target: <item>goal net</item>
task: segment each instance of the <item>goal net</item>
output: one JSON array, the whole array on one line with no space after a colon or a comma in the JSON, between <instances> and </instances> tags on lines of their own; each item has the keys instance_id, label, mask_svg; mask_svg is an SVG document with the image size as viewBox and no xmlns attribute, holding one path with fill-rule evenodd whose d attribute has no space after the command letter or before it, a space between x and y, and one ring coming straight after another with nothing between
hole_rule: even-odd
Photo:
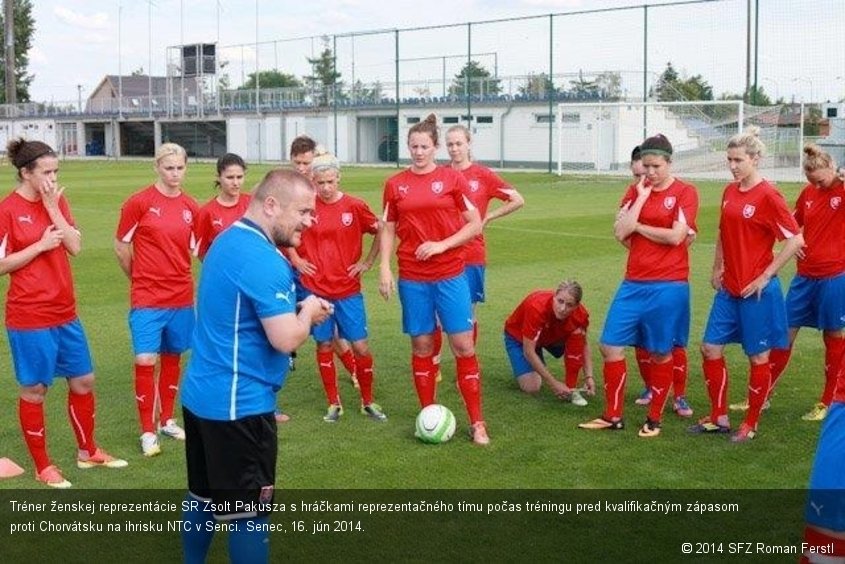
<instances>
[{"instance_id":1,"label":"goal net","mask_svg":"<svg viewBox=\"0 0 845 564\"><path fill-rule=\"evenodd\" d=\"M659 102L558 103L555 119L557 131L557 171L559 175L569 172L628 175L631 150L647 137L661 133L669 139L673 146L673 172L687 176L726 177L725 149L729 138L751 124L759 126L761 138L767 146L769 155L774 157L767 166L795 166L791 158L782 163L777 153L787 151L798 143L783 138L783 133L777 130L780 106L754 107L735 101ZM797 151L788 151L797 157Z\"/></svg>"}]
</instances>

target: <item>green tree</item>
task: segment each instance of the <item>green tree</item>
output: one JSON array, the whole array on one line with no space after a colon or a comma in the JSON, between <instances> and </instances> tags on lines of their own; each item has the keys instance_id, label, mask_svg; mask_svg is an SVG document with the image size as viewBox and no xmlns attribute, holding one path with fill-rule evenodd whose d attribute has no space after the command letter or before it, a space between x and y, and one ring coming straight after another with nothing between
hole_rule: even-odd
<instances>
[{"instance_id":1,"label":"green tree","mask_svg":"<svg viewBox=\"0 0 845 564\"><path fill-rule=\"evenodd\" d=\"M471 60L463 66L461 70L454 78L448 90L450 95L462 95L466 94L475 95L495 95L499 94L501 90L500 81L496 78L482 65L479 62Z\"/></svg>"},{"instance_id":2,"label":"green tree","mask_svg":"<svg viewBox=\"0 0 845 564\"><path fill-rule=\"evenodd\" d=\"M350 92L352 100L357 103L379 103L384 97L383 86L381 82L377 81L371 84L367 85L358 80L352 85Z\"/></svg>"},{"instance_id":3,"label":"green tree","mask_svg":"<svg viewBox=\"0 0 845 564\"><path fill-rule=\"evenodd\" d=\"M622 85L622 78L619 72L608 71L597 74L595 82L599 92L605 100L612 101L617 101L621 99L623 94Z\"/></svg>"},{"instance_id":4,"label":"green tree","mask_svg":"<svg viewBox=\"0 0 845 564\"><path fill-rule=\"evenodd\" d=\"M35 21L32 15L32 0L14 0L14 36L16 95L18 102L26 102L30 100L29 87L35 76L28 74L29 52L32 46L32 40L35 29ZM0 84L5 84L6 68L5 49L0 48ZM0 29L5 30L5 24L3 10L0 10ZM0 87L0 103L6 103L5 89Z\"/></svg>"},{"instance_id":5,"label":"green tree","mask_svg":"<svg viewBox=\"0 0 845 564\"><path fill-rule=\"evenodd\" d=\"M130 76L136 77L139 76L144 76L144 71L143 66L141 66L131 72Z\"/></svg>"},{"instance_id":6,"label":"green tree","mask_svg":"<svg viewBox=\"0 0 845 564\"><path fill-rule=\"evenodd\" d=\"M554 87L553 83L545 73L529 73L526 78L526 83L518 88L519 93L526 96L544 98L549 93L556 93L558 89Z\"/></svg>"},{"instance_id":7,"label":"green tree","mask_svg":"<svg viewBox=\"0 0 845 564\"><path fill-rule=\"evenodd\" d=\"M333 93L337 93L340 98L342 91L342 82L338 80L341 76L341 72L337 72L335 64L336 62L334 54L329 45L329 38L325 35L322 39L324 49L317 58L306 58L312 68L312 74L308 76L303 77L313 96L317 105L322 106L329 105L333 100Z\"/></svg>"},{"instance_id":8,"label":"green tree","mask_svg":"<svg viewBox=\"0 0 845 564\"><path fill-rule=\"evenodd\" d=\"M682 78L675 69L670 61L666 68L659 78L656 85L654 94L656 94L658 101L683 101L706 100L713 100L713 89L701 75L697 75L687 78Z\"/></svg>"},{"instance_id":9,"label":"green tree","mask_svg":"<svg viewBox=\"0 0 845 564\"><path fill-rule=\"evenodd\" d=\"M599 86L596 80L589 80L585 78L582 70L579 70L578 77L577 79L569 81L571 86L570 90L577 98L593 98L598 96L599 90Z\"/></svg>"},{"instance_id":10,"label":"green tree","mask_svg":"<svg viewBox=\"0 0 845 564\"><path fill-rule=\"evenodd\" d=\"M301 81L293 75L274 70L268 71L260 71L258 74L258 85L261 89L278 88L287 88L302 87L303 85ZM237 89L242 90L252 90L256 88L256 73L250 73L246 81Z\"/></svg>"}]
</instances>

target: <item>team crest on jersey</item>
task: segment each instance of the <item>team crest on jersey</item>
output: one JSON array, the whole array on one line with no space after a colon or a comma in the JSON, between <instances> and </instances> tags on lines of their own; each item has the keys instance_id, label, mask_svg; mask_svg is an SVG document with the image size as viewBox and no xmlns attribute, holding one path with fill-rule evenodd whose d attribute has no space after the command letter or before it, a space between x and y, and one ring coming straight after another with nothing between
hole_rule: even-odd
<instances>
[{"instance_id":1,"label":"team crest on jersey","mask_svg":"<svg viewBox=\"0 0 845 564\"><path fill-rule=\"evenodd\" d=\"M743 217L747 219L753 217L753 214L754 216L756 210L756 206L750 204L746 204L743 209Z\"/></svg>"},{"instance_id":2,"label":"team crest on jersey","mask_svg":"<svg viewBox=\"0 0 845 564\"><path fill-rule=\"evenodd\" d=\"M663 204L666 209L668 210L672 210L675 206L677 199L675 196L667 196L664 200Z\"/></svg>"},{"instance_id":3,"label":"team crest on jersey","mask_svg":"<svg viewBox=\"0 0 845 564\"><path fill-rule=\"evenodd\" d=\"M353 224L353 214L350 212L345 212L341 214L341 221L343 226L347 227Z\"/></svg>"},{"instance_id":4,"label":"team crest on jersey","mask_svg":"<svg viewBox=\"0 0 845 564\"><path fill-rule=\"evenodd\" d=\"M479 188L479 182L476 180L469 180L469 185L471 192L477 192Z\"/></svg>"},{"instance_id":5,"label":"team crest on jersey","mask_svg":"<svg viewBox=\"0 0 845 564\"><path fill-rule=\"evenodd\" d=\"M183 220L188 224L190 225L192 222L192 213L189 209L184 209L182 213Z\"/></svg>"},{"instance_id":6,"label":"team crest on jersey","mask_svg":"<svg viewBox=\"0 0 845 564\"><path fill-rule=\"evenodd\" d=\"M834 210L838 209L841 203L842 198L838 196L830 199L830 207Z\"/></svg>"},{"instance_id":7,"label":"team crest on jersey","mask_svg":"<svg viewBox=\"0 0 845 564\"><path fill-rule=\"evenodd\" d=\"M438 194L442 193L443 189L444 186L442 181L434 181L431 185L431 189L434 194Z\"/></svg>"}]
</instances>

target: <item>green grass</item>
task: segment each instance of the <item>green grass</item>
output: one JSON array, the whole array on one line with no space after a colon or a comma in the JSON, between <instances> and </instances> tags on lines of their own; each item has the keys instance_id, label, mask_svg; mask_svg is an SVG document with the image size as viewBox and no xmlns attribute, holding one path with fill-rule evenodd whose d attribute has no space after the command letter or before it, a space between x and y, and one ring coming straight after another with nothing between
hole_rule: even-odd
<instances>
[{"instance_id":1,"label":"green grass","mask_svg":"<svg viewBox=\"0 0 845 564\"><path fill-rule=\"evenodd\" d=\"M597 397L586 409L560 403L546 391L534 399L518 393L500 340L503 321L515 305L533 288L553 287L563 278L577 278L585 289L584 301L592 315L591 340L597 380L602 381L597 342L608 305L624 273L625 250L612 239L611 225L624 182L617 179L567 177L562 179L538 173L504 174L526 196L525 209L488 227L488 301L479 310L481 333L479 351L483 372L484 408L493 444L477 449L466 440L465 414L454 384L454 363L447 354L438 399L453 410L460 422L455 439L439 447L426 446L413 439L413 422L418 409L409 369L410 350L407 338L401 334L399 303L394 299L386 303L377 296L376 271L367 272L364 281L376 367L377 399L391 419L378 425L357 414L357 395L345 378L340 389L348 409L338 425L326 425L321 418L326 404L313 361L313 343L306 343L279 399L294 420L281 427L277 486L284 489L383 488L702 489L801 488L806 485L819 424L799 420L816 400L822 384L823 351L819 334L805 330L799 337L794 358L775 395L772 409L763 415L758 438L749 445L733 446L723 437L690 437L684 432L688 422L667 413L662 435L656 440L640 440L634 431L646 413L631 403L642 386L631 361L626 403L628 430L618 433L580 431L575 424L601 414L603 401ZM186 484L182 444L164 439L162 456L144 460L139 451L137 417L133 400L132 361L127 325L128 285L113 256L112 241L121 202L131 193L155 179L150 162L63 162L60 177L83 235L84 251L73 261L80 315L89 337L96 368L98 401L97 434L102 447L129 460L128 469L80 471L74 466L75 445L65 410L65 384L58 380L47 396L48 446L53 459L77 488L183 489ZM706 414L707 403L697 348L713 293L708 283L721 182L701 182L700 236L691 250L693 315L690 347L689 398L698 415ZM7 382L0 392L0 456L8 456L28 468L24 477L0 481L0 488L33 488L32 465L21 438L16 413L17 392L7 346L0 347L0 370ZM342 186L379 210L383 181L394 169L348 169L343 172ZM185 187L202 203L212 196L212 164L190 164ZM748 364L737 345L729 348L730 399L744 398ZM248 182L257 182L268 167L254 166L249 169ZM781 185L788 201L794 201L799 185ZM14 185L14 171L8 166L1 169L8 186ZM794 270L790 265L782 277L785 287Z\"/></svg>"}]
</instances>

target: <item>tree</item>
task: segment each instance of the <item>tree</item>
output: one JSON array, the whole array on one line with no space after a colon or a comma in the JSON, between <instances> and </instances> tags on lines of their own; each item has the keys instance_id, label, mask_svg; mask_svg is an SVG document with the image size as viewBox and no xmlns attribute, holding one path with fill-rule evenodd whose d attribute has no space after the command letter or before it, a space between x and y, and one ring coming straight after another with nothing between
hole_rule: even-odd
<instances>
[{"instance_id":1,"label":"tree","mask_svg":"<svg viewBox=\"0 0 845 564\"><path fill-rule=\"evenodd\" d=\"M599 87L596 80L587 80L584 76L583 71L579 70L578 78L575 80L570 80L571 92L578 98L594 98L598 97L599 91Z\"/></svg>"},{"instance_id":2,"label":"tree","mask_svg":"<svg viewBox=\"0 0 845 564\"><path fill-rule=\"evenodd\" d=\"M658 101L683 101L706 100L713 100L713 89L701 75L697 75L687 78L682 78L675 69L670 61L666 68L659 78L653 94L656 94Z\"/></svg>"},{"instance_id":3,"label":"tree","mask_svg":"<svg viewBox=\"0 0 845 564\"><path fill-rule=\"evenodd\" d=\"M597 75L595 79L596 86L598 87L599 92L604 100L615 101L621 100L623 96L621 72L605 71Z\"/></svg>"},{"instance_id":4,"label":"tree","mask_svg":"<svg viewBox=\"0 0 845 564\"><path fill-rule=\"evenodd\" d=\"M145 76L143 66L141 66L131 72L130 76L136 77L141 76Z\"/></svg>"},{"instance_id":5,"label":"tree","mask_svg":"<svg viewBox=\"0 0 845 564\"><path fill-rule=\"evenodd\" d=\"M258 74L258 85L261 89L278 88L289 88L302 87L303 85L301 81L293 75L274 70L268 71L260 71ZM256 89L256 73L250 73L246 81L237 90L251 90Z\"/></svg>"},{"instance_id":6,"label":"tree","mask_svg":"<svg viewBox=\"0 0 845 564\"><path fill-rule=\"evenodd\" d=\"M526 84L518 88L519 93L525 96L536 98L545 98L550 93L556 93L558 89L554 87L553 83L545 73L529 73L526 80Z\"/></svg>"},{"instance_id":7,"label":"tree","mask_svg":"<svg viewBox=\"0 0 845 564\"><path fill-rule=\"evenodd\" d=\"M26 102L30 100L29 87L35 76L28 74L29 52L32 46L32 40L35 29L35 21L32 15L32 0L14 0L14 34L16 97L18 102ZM0 83L5 84L6 68L5 49L0 49ZM0 28L5 29L5 24L3 10L0 10ZM5 89L0 89L0 103L6 103Z\"/></svg>"},{"instance_id":8,"label":"tree","mask_svg":"<svg viewBox=\"0 0 845 564\"><path fill-rule=\"evenodd\" d=\"M467 94L474 95L497 95L501 90L500 81L496 78L492 78L491 72L478 62L472 60L465 64L461 70L454 78L449 88L449 94L454 96Z\"/></svg>"},{"instance_id":9,"label":"tree","mask_svg":"<svg viewBox=\"0 0 845 564\"><path fill-rule=\"evenodd\" d=\"M323 106L329 105L333 100L332 94L336 93L340 98L342 90L342 82L338 81L341 75L335 68L335 57L329 45L329 38L325 35L322 39L324 48L319 57L315 58L307 58L307 60L312 67L312 74L303 78L310 89L318 105Z\"/></svg>"}]
</instances>

